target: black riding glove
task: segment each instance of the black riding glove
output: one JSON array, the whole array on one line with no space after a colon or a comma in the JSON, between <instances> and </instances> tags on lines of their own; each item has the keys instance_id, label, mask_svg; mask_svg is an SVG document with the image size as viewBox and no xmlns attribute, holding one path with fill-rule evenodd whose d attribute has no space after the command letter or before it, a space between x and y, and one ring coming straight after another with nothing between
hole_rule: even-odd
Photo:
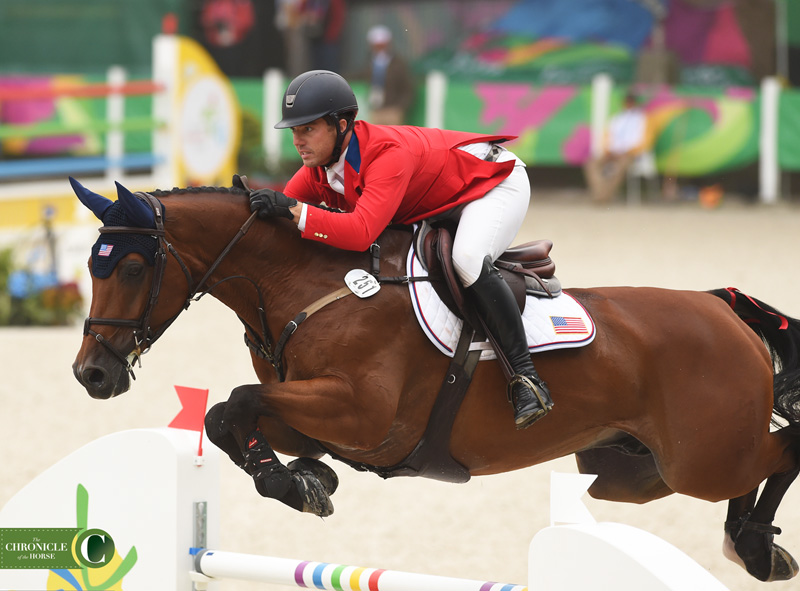
<instances>
[{"instance_id":1,"label":"black riding glove","mask_svg":"<svg viewBox=\"0 0 800 591\"><path fill-rule=\"evenodd\" d=\"M287 196L280 192L267 188L255 191L251 191L249 198L251 212L258 212L258 217L262 219L266 219L270 217L284 217L288 219L293 219L293 215L290 208L298 204L296 199Z\"/></svg>"}]
</instances>

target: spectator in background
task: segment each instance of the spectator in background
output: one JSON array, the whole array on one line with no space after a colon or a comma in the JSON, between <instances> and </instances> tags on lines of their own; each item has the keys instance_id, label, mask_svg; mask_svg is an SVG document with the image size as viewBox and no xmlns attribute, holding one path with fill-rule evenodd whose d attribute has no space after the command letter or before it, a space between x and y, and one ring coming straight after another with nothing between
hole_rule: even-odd
<instances>
[{"instance_id":1,"label":"spectator in background","mask_svg":"<svg viewBox=\"0 0 800 591\"><path fill-rule=\"evenodd\" d=\"M307 70L310 63L310 52L309 41L306 35L303 16L305 0L275 0L275 26L282 35L284 40L285 62L286 75L293 77Z\"/></svg>"},{"instance_id":2,"label":"spectator in background","mask_svg":"<svg viewBox=\"0 0 800 591\"><path fill-rule=\"evenodd\" d=\"M340 52L339 43L344 24L346 12L345 0L276 0L275 25L284 37L286 68L287 76L294 77L310 69L323 69L335 71L339 70L339 58Z\"/></svg>"},{"instance_id":3,"label":"spectator in background","mask_svg":"<svg viewBox=\"0 0 800 591\"><path fill-rule=\"evenodd\" d=\"M346 17L346 7L345 0L304 0L304 6L303 13L307 38L310 44L311 56L311 69L320 69L338 72L340 68L340 40Z\"/></svg>"},{"instance_id":4,"label":"spectator in background","mask_svg":"<svg viewBox=\"0 0 800 591\"><path fill-rule=\"evenodd\" d=\"M366 70L357 77L370 83L368 102L369 123L385 125L401 125L405 123L407 113L414 100L415 88L413 77L407 62L392 50L392 33L386 26L378 25L370 29L367 35L367 40L370 47L370 61Z\"/></svg>"},{"instance_id":5,"label":"spectator in background","mask_svg":"<svg viewBox=\"0 0 800 591\"><path fill-rule=\"evenodd\" d=\"M627 170L640 154L649 149L650 137L646 113L638 105L634 94L629 92L625 94L623 110L611 118L604 139L603 152L598 156L591 156L584 166L585 175L592 199L595 203L606 203L612 201L626 176Z\"/></svg>"}]
</instances>

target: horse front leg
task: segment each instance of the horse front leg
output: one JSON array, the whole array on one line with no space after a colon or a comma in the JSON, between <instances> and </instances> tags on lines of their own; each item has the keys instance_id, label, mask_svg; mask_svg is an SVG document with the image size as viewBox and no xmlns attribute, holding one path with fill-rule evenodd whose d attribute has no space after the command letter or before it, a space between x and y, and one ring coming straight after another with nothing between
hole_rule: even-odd
<instances>
[{"instance_id":1,"label":"horse front leg","mask_svg":"<svg viewBox=\"0 0 800 591\"><path fill-rule=\"evenodd\" d=\"M290 430L302 444L301 449L319 457L321 450L315 441L320 439L354 446L371 445L373 441L381 441L391 423L391 416L382 420L375 413L376 409L391 407L374 404L368 413L363 401L359 409L352 406L358 400L348 381L330 377L280 384L241 386L233 390L228 401L212 408L207 415L209 438L222 449L253 478L257 491L263 496L277 499L297 510L327 517L334 511L330 498L338 485L338 477L328 466L312 457L301 457L284 466L277 457L271 443L273 433L264 429L279 422L283 428L275 437L281 442L281 451L297 453L297 445L286 446L286 430ZM359 435L359 425L369 425ZM361 417L361 421L355 421L352 417Z\"/></svg>"},{"instance_id":2,"label":"horse front leg","mask_svg":"<svg viewBox=\"0 0 800 591\"><path fill-rule=\"evenodd\" d=\"M299 511L312 513L324 517L333 513L333 506L330 497L338 486L338 479L334 471L313 457L301 457L284 466L277 457L272 447L266 440L260 427L252 430L244 451L225 421L225 411L227 402L222 402L211 408L206 415L205 424L209 440L226 453L233 462L253 478L257 492L265 497L274 498ZM309 445L301 445L298 449L309 449L309 455L320 455L316 449L311 450Z\"/></svg>"},{"instance_id":3,"label":"horse front leg","mask_svg":"<svg viewBox=\"0 0 800 591\"><path fill-rule=\"evenodd\" d=\"M261 432L270 434L270 441L273 446L291 455L317 459L325 454L318 443L305 436L277 420L267 417L260 417L259 422L259 428ZM244 468L244 457L238 443L224 420L224 413L227 402L221 402L214 405L205 415L205 427L209 440L226 453L237 466Z\"/></svg>"}]
</instances>

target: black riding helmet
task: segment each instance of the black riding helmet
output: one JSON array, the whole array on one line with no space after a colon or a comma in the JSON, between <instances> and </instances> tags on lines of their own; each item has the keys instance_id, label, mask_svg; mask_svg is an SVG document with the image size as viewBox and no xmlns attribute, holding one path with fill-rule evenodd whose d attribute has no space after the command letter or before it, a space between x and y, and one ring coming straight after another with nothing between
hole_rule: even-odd
<instances>
[{"instance_id":1,"label":"black riding helmet","mask_svg":"<svg viewBox=\"0 0 800 591\"><path fill-rule=\"evenodd\" d=\"M276 129L292 128L325 117L333 124L337 132L337 138L331 161L324 166L329 166L337 161L341 154L344 137L352 129L358 109L357 100L350 86L344 78L333 72L325 70L313 70L299 75L291 81L283 97L282 110L282 120L275 124ZM347 119L346 130L341 131L338 124L339 119Z\"/></svg>"}]
</instances>

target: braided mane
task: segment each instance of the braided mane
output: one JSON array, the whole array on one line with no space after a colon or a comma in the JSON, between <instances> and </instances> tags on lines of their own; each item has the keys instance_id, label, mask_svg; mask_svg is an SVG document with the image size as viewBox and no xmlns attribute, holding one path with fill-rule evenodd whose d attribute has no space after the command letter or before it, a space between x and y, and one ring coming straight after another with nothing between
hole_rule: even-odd
<instances>
[{"instance_id":1,"label":"braided mane","mask_svg":"<svg viewBox=\"0 0 800 591\"><path fill-rule=\"evenodd\" d=\"M150 192L151 195L155 197L163 197L172 195L176 195L200 193L225 193L235 195L240 195L247 194L246 190L236 187L223 187L201 186L199 187L189 187L183 188L175 187L170 190L165 190L157 189Z\"/></svg>"}]
</instances>

